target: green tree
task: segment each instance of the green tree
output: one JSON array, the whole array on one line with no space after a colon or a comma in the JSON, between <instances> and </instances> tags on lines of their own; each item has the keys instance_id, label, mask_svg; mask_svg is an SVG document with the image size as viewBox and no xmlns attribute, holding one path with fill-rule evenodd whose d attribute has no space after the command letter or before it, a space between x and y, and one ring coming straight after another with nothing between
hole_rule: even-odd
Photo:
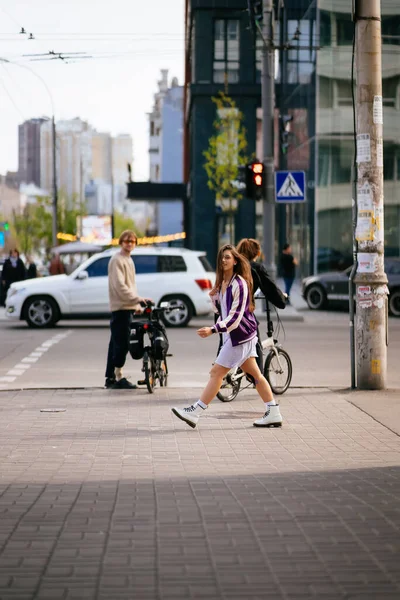
<instances>
[{"instance_id":1,"label":"green tree","mask_svg":"<svg viewBox=\"0 0 400 600\"><path fill-rule=\"evenodd\" d=\"M215 192L216 204L221 207L222 211L229 215L230 227L230 241L234 244L234 233L233 228L235 211L238 203L243 197L242 191L237 184L239 177L240 167L246 165L249 161L246 153L247 147L246 130L243 125L243 113L239 111L233 99L221 91L217 96L213 97L212 100L216 106L216 118L213 124L214 133L209 140L209 146L203 153L206 160L204 165L208 178L208 188Z\"/></svg>"},{"instance_id":2,"label":"green tree","mask_svg":"<svg viewBox=\"0 0 400 600\"><path fill-rule=\"evenodd\" d=\"M27 203L24 207L21 212L13 211L13 217L12 221L13 227L17 241L19 247L24 254L28 254L34 251L38 251L42 248L51 245L51 229L52 225L51 208L51 200L46 197L38 197L35 203Z\"/></svg>"},{"instance_id":3,"label":"green tree","mask_svg":"<svg viewBox=\"0 0 400 600\"><path fill-rule=\"evenodd\" d=\"M80 200L77 194L73 194L72 197L68 197L63 190L61 190L58 197L57 218L58 231L64 233L75 235L77 234L77 217L87 216L87 207L85 201Z\"/></svg>"},{"instance_id":4,"label":"green tree","mask_svg":"<svg viewBox=\"0 0 400 600\"><path fill-rule=\"evenodd\" d=\"M14 210L12 223L18 244L24 254L52 247L52 200L48 197L38 197L35 203L30 203L26 204L22 211L18 213ZM78 201L76 198L68 199L61 193L59 199L57 210L57 223L59 232L76 235L77 227L77 217L86 214L86 206Z\"/></svg>"},{"instance_id":5,"label":"green tree","mask_svg":"<svg viewBox=\"0 0 400 600\"><path fill-rule=\"evenodd\" d=\"M138 229L133 219L130 218L119 212L115 211L114 216L114 236L117 240L122 232L129 229L134 231L138 237L142 237L144 234L141 230Z\"/></svg>"}]
</instances>

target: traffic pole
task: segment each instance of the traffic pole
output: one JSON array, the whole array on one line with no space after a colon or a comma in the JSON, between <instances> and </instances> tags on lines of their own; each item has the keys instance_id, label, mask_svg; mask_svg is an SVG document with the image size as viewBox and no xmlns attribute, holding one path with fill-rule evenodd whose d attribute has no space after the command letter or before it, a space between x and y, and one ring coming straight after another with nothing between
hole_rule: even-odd
<instances>
[{"instance_id":1,"label":"traffic pole","mask_svg":"<svg viewBox=\"0 0 400 600\"><path fill-rule=\"evenodd\" d=\"M263 7L263 26L262 30L263 38L262 69L262 126L263 160L265 172L265 188L263 202L263 247L264 261L271 277L275 280L276 274L275 251L275 209L274 186L274 78L273 7L273 0L264 0Z\"/></svg>"},{"instance_id":2,"label":"traffic pole","mask_svg":"<svg viewBox=\"0 0 400 600\"><path fill-rule=\"evenodd\" d=\"M356 304L356 328L355 335L357 375L357 388L362 389L385 389L387 372L387 279L384 269L384 213L383 190L383 138L381 48L381 23L380 0L355 0L355 9L354 13L356 42L357 140L357 213L356 238L358 242L357 263L357 270L355 278Z\"/></svg>"},{"instance_id":3,"label":"traffic pole","mask_svg":"<svg viewBox=\"0 0 400 600\"><path fill-rule=\"evenodd\" d=\"M58 217L57 213L58 209L58 197L57 174L57 167L56 163L57 157L56 147L57 145L55 117L53 112L52 121L52 168L53 189L52 210L52 243L54 247L58 244L57 238L58 230Z\"/></svg>"}]
</instances>

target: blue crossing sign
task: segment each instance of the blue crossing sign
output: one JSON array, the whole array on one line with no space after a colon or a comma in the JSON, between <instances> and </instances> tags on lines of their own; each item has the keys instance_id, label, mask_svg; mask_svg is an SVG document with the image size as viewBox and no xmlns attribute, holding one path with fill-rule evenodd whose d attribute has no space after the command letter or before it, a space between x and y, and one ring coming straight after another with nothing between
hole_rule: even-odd
<instances>
[{"instance_id":1,"label":"blue crossing sign","mask_svg":"<svg viewBox=\"0 0 400 600\"><path fill-rule=\"evenodd\" d=\"M305 171L275 171L275 201L278 203L299 202L303 202L306 200L305 193Z\"/></svg>"}]
</instances>

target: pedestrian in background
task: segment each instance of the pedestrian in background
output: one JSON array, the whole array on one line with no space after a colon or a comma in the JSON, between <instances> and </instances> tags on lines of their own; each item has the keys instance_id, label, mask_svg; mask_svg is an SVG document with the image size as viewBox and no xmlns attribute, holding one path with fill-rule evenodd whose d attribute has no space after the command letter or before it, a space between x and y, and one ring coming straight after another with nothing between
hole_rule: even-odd
<instances>
[{"instance_id":1,"label":"pedestrian in background","mask_svg":"<svg viewBox=\"0 0 400 600\"><path fill-rule=\"evenodd\" d=\"M234 246L228 244L221 247L217 257L216 281L210 295L215 310L220 315L214 327L201 327L196 333L202 338L208 337L215 333L223 333L223 343L216 360L210 372L210 378L198 401L188 407L182 408L172 408L172 412L191 427L196 427L198 421L219 390L224 377L232 368L239 367L248 375L252 377L257 391L265 405L265 415L253 423L256 427L282 426L282 419L279 408L275 401L269 384L260 371L255 358L257 354L256 346L257 342L257 322L253 313L254 307L252 292L252 279L250 266L248 260L236 250Z\"/></svg>"},{"instance_id":2,"label":"pedestrian in background","mask_svg":"<svg viewBox=\"0 0 400 600\"><path fill-rule=\"evenodd\" d=\"M5 299L9 288L12 283L20 281L26 279L26 271L25 266L21 258L17 249L10 250L9 257L4 261L1 277L1 284L3 288L3 298Z\"/></svg>"},{"instance_id":3,"label":"pedestrian in background","mask_svg":"<svg viewBox=\"0 0 400 600\"><path fill-rule=\"evenodd\" d=\"M286 295L279 289L269 275L266 269L262 263L257 262L261 255L261 246L257 239L250 238L243 238L237 245L237 251L241 254L246 257L250 264L251 270L253 289L253 296L260 289L266 300L278 308L284 309L286 305L287 299ZM257 327L257 363L261 372L263 369L263 358L262 345L259 331L259 327ZM257 326L259 325L257 319Z\"/></svg>"},{"instance_id":4,"label":"pedestrian in background","mask_svg":"<svg viewBox=\"0 0 400 600\"><path fill-rule=\"evenodd\" d=\"M53 253L52 259L51 259L49 267L49 274L52 275L64 274L65 272L65 268L63 263L58 253Z\"/></svg>"},{"instance_id":5,"label":"pedestrian in background","mask_svg":"<svg viewBox=\"0 0 400 600\"><path fill-rule=\"evenodd\" d=\"M35 263L30 255L26 255L26 279L30 279L38 277L37 276L37 267Z\"/></svg>"},{"instance_id":6,"label":"pedestrian in background","mask_svg":"<svg viewBox=\"0 0 400 600\"><path fill-rule=\"evenodd\" d=\"M110 328L111 332L107 359L105 388L118 389L136 389L137 386L128 381L123 375L123 369L129 349L130 325L132 311L141 312L140 304L150 300L139 297L137 292L135 267L130 252L135 248L137 241L137 236L132 230L126 230L119 236L120 251L112 256L108 268L108 278L109 298L111 313Z\"/></svg>"},{"instance_id":7,"label":"pedestrian in background","mask_svg":"<svg viewBox=\"0 0 400 600\"><path fill-rule=\"evenodd\" d=\"M69 258L67 265L65 267L66 273L69 275L75 270L78 265L75 261L74 256L75 255L70 255Z\"/></svg>"},{"instance_id":8,"label":"pedestrian in background","mask_svg":"<svg viewBox=\"0 0 400 600\"><path fill-rule=\"evenodd\" d=\"M286 243L283 248L281 255L280 263L282 276L284 280L285 286L285 291L288 297L290 297L290 293L295 277L295 273L296 267L298 263L297 259L292 255L292 250L290 244ZM288 298L288 303L290 303L290 298Z\"/></svg>"}]
</instances>

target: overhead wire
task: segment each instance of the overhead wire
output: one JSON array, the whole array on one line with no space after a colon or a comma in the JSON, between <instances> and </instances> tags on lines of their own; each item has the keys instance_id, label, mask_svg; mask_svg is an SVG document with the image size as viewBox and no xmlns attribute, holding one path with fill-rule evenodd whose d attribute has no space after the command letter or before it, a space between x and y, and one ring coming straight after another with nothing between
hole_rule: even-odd
<instances>
[{"instance_id":1,"label":"overhead wire","mask_svg":"<svg viewBox=\"0 0 400 600\"><path fill-rule=\"evenodd\" d=\"M0 83L9 99L12 104L23 120L25 120L25 116L23 112L21 110L18 105L15 101L7 87L4 81L4 78L0 76ZM0 62L1 67L4 69L4 65Z\"/></svg>"}]
</instances>

